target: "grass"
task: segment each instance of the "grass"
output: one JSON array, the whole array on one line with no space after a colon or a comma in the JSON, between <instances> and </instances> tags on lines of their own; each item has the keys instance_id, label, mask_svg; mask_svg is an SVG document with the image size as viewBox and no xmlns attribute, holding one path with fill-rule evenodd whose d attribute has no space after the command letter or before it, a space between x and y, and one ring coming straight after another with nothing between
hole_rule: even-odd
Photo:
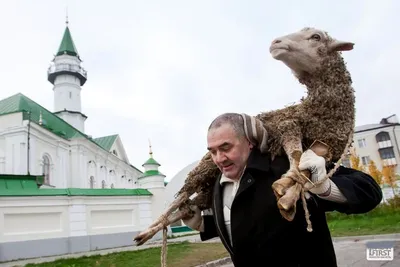
<instances>
[{"instance_id":1,"label":"grass","mask_svg":"<svg viewBox=\"0 0 400 267\"><path fill-rule=\"evenodd\" d=\"M369 235L395 233L400 233L400 197L398 197L387 204L381 204L373 210L364 214L358 214L348 215L335 212L328 213L327 216L328 223L332 236L339 237L344 236Z\"/></svg>"},{"instance_id":2,"label":"grass","mask_svg":"<svg viewBox=\"0 0 400 267\"><path fill-rule=\"evenodd\" d=\"M99 267L129 267L133 266L138 267L160 267L161 248L150 248L148 249L133 251L128 251L108 254L102 256L98 255L87 257L65 259L61 259L53 262L36 264L29 264L25 267ZM167 265L177 267L186 267L199 265L214 260L227 257L228 253L221 243L195 243L184 242L176 244L169 244L167 254Z\"/></svg>"}]
</instances>

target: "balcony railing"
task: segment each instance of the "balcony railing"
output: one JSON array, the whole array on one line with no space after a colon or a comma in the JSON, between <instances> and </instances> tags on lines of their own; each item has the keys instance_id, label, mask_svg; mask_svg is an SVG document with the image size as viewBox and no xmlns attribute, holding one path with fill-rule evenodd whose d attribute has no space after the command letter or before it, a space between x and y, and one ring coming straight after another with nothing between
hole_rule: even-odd
<instances>
[{"instance_id":1,"label":"balcony railing","mask_svg":"<svg viewBox=\"0 0 400 267\"><path fill-rule=\"evenodd\" d=\"M380 148L392 147L392 143L391 140L385 140L387 141L382 141L378 142L379 149Z\"/></svg>"},{"instance_id":2,"label":"balcony railing","mask_svg":"<svg viewBox=\"0 0 400 267\"><path fill-rule=\"evenodd\" d=\"M80 74L84 77L86 78L87 76L87 71L86 71L81 67L77 65L63 63L61 64L57 64L53 65L48 68L48 74L51 74L57 72L66 71L75 72Z\"/></svg>"},{"instance_id":3,"label":"balcony railing","mask_svg":"<svg viewBox=\"0 0 400 267\"><path fill-rule=\"evenodd\" d=\"M397 165L396 158L387 158L389 159L384 159L383 161L383 165L386 166Z\"/></svg>"}]
</instances>

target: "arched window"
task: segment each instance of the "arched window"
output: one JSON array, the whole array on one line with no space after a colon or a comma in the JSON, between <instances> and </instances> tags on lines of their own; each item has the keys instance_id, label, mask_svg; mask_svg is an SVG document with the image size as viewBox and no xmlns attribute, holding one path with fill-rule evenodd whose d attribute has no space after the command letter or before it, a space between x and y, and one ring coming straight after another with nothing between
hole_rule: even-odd
<instances>
[{"instance_id":1,"label":"arched window","mask_svg":"<svg viewBox=\"0 0 400 267\"><path fill-rule=\"evenodd\" d=\"M389 141L390 140L390 136L388 132L382 131L383 132L379 132L376 136L376 141L379 142Z\"/></svg>"},{"instance_id":2,"label":"arched window","mask_svg":"<svg viewBox=\"0 0 400 267\"><path fill-rule=\"evenodd\" d=\"M106 187L106 183L105 180L102 180L102 188L104 189Z\"/></svg>"},{"instance_id":3,"label":"arched window","mask_svg":"<svg viewBox=\"0 0 400 267\"><path fill-rule=\"evenodd\" d=\"M50 161L49 157L45 155L44 157L43 155L43 160L42 173L44 177L44 184L50 185Z\"/></svg>"},{"instance_id":4,"label":"arched window","mask_svg":"<svg viewBox=\"0 0 400 267\"><path fill-rule=\"evenodd\" d=\"M95 181L93 176L91 176L90 179L90 187L92 190L95 186Z\"/></svg>"}]
</instances>

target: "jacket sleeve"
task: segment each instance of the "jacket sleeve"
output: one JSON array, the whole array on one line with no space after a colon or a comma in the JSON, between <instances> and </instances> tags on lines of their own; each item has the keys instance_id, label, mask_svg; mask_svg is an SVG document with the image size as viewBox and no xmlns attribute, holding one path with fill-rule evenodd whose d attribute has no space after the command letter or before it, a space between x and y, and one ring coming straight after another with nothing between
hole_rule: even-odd
<instances>
[{"instance_id":1,"label":"jacket sleeve","mask_svg":"<svg viewBox=\"0 0 400 267\"><path fill-rule=\"evenodd\" d=\"M205 241L213 238L218 236L218 234L216 228L216 227L213 216L211 215L204 215L203 218L203 222L204 230L200 232L200 237L202 241Z\"/></svg>"},{"instance_id":2,"label":"jacket sleeve","mask_svg":"<svg viewBox=\"0 0 400 267\"><path fill-rule=\"evenodd\" d=\"M382 200L382 190L375 180L369 174L357 170L340 166L331 178L332 182L334 182L347 200L345 203L340 203L321 199L319 200L326 211L336 211L347 214L354 214L367 213L376 207Z\"/></svg>"}]
</instances>

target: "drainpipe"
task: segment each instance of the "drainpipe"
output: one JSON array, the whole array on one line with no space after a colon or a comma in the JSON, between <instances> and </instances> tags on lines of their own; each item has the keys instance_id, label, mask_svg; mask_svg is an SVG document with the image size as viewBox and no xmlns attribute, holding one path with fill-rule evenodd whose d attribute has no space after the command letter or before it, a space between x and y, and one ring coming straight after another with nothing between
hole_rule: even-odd
<instances>
[{"instance_id":1,"label":"drainpipe","mask_svg":"<svg viewBox=\"0 0 400 267\"><path fill-rule=\"evenodd\" d=\"M31 109L28 113L28 125L27 142L27 175L30 176L30 134L31 118Z\"/></svg>"},{"instance_id":2,"label":"drainpipe","mask_svg":"<svg viewBox=\"0 0 400 267\"><path fill-rule=\"evenodd\" d=\"M393 133L396 146L397 151L399 156L400 156L400 151L396 135L395 130L396 125L394 125L393 128Z\"/></svg>"}]
</instances>

